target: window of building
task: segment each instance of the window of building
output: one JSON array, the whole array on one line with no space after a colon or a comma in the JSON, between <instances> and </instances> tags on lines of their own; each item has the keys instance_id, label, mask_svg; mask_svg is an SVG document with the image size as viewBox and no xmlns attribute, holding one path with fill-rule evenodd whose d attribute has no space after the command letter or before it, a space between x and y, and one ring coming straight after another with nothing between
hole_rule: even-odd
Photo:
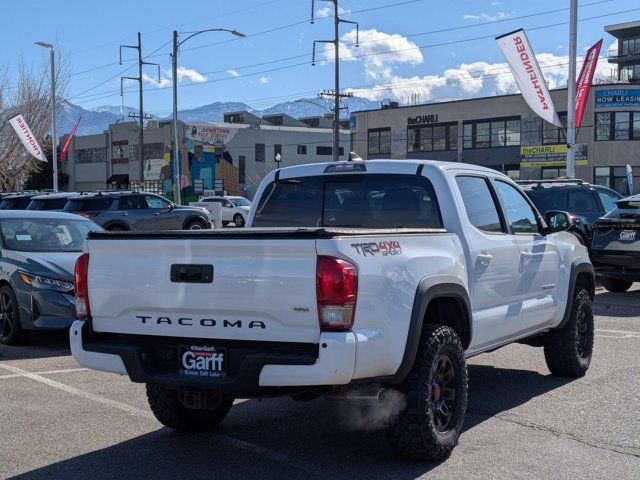
<instances>
[{"instance_id":1,"label":"window of building","mask_svg":"<svg viewBox=\"0 0 640 480\"><path fill-rule=\"evenodd\" d=\"M640 38L631 38L622 40L622 55L626 55L631 54L640 53Z\"/></svg>"},{"instance_id":2,"label":"window of building","mask_svg":"<svg viewBox=\"0 0 640 480\"><path fill-rule=\"evenodd\" d=\"M624 195L630 195L626 172L626 166L618 166L616 167L594 167L594 183L608 187ZM640 168L637 167L633 169L633 180L635 186L640 185Z\"/></svg>"},{"instance_id":3,"label":"window of building","mask_svg":"<svg viewBox=\"0 0 640 480\"><path fill-rule=\"evenodd\" d=\"M487 167L498 171L506 175L510 178L514 180L520 180L520 173L519 164L502 164L500 165L487 165Z\"/></svg>"},{"instance_id":4,"label":"window of building","mask_svg":"<svg viewBox=\"0 0 640 480\"><path fill-rule=\"evenodd\" d=\"M520 146L520 117L511 117L507 118L465 122L463 126L463 136L464 134L463 147L466 149L493 148L497 147L516 146Z\"/></svg>"},{"instance_id":5,"label":"window of building","mask_svg":"<svg viewBox=\"0 0 640 480\"><path fill-rule=\"evenodd\" d=\"M535 213L531 206L520 192L511 185L502 181L496 181L495 184L502 200L509 225L512 233L526 233L531 234L538 233L538 226Z\"/></svg>"},{"instance_id":6,"label":"window of building","mask_svg":"<svg viewBox=\"0 0 640 480\"><path fill-rule=\"evenodd\" d=\"M282 157L282 145L278 144L275 144L274 147L274 161L275 161L278 154Z\"/></svg>"},{"instance_id":7,"label":"window of building","mask_svg":"<svg viewBox=\"0 0 640 480\"><path fill-rule=\"evenodd\" d=\"M368 130L368 154L372 155L381 154L391 154L391 128L382 128L380 129L372 129Z\"/></svg>"},{"instance_id":8,"label":"window of building","mask_svg":"<svg viewBox=\"0 0 640 480\"><path fill-rule=\"evenodd\" d=\"M628 65L621 67L620 72L620 81L629 81L633 78L634 79L640 78L640 64L635 65Z\"/></svg>"},{"instance_id":9,"label":"window of building","mask_svg":"<svg viewBox=\"0 0 640 480\"><path fill-rule=\"evenodd\" d=\"M595 141L622 140L640 140L640 112L618 111L613 112L597 112L595 118Z\"/></svg>"},{"instance_id":10,"label":"window of building","mask_svg":"<svg viewBox=\"0 0 640 480\"><path fill-rule=\"evenodd\" d=\"M457 123L448 123L446 124L438 124L423 126L416 126L408 127L407 132L407 152L427 152L434 151L457 150L458 130Z\"/></svg>"},{"instance_id":11,"label":"window of building","mask_svg":"<svg viewBox=\"0 0 640 480\"><path fill-rule=\"evenodd\" d=\"M298 145L297 148L297 154L302 155L306 155L307 153L307 146L305 145Z\"/></svg>"},{"instance_id":12,"label":"window of building","mask_svg":"<svg viewBox=\"0 0 640 480\"><path fill-rule=\"evenodd\" d=\"M244 184L246 181L246 157L244 156L239 156L238 159L239 181L240 184Z\"/></svg>"},{"instance_id":13,"label":"window of building","mask_svg":"<svg viewBox=\"0 0 640 480\"><path fill-rule=\"evenodd\" d=\"M74 157L75 163L79 164L90 163L98 163L106 161L106 157L107 149L103 147L96 148L80 149L75 150Z\"/></svg>"},{"instance_id":14,"label":"window of building","mask_svg":"<svg viewBox=\"0 0 640 480\"><path fill-rule=\"evenodd\" d=\"M566 167L542 167L541 176L542 174L542 179L556 179L560 177L566 177Z\"/></svg>"},{"instance_id":15,"label":"window of building","mask_svg":"<svg viewBox=\"0 0 640 480\"><path fill-rule=\"evenodd\" d=\"M547 122L543 121L543 125L542 144L566 144L565 129L556 126ZM567 112L563 112L558 114L562 124L566 127L567 123Z\"/></svg>"},{"instance_id":16,"label":"window of building","mask_svg":"<svg viewBox=\"0 0 640 480\"><path fill-rule=\"evenodd\" d=\"M493 233L500 233L504 231L498 212L498 207L485 178L469 176L458 176L456 179L463 201L468 218L471 224L480 230Z\"/></svg>"},{"instance_id":17,"label":"window of building","mask_svg":"<svg viewBox=\"0 0 640 480\"><path fill-rule=\"evenodd\" d=\"M255 144L255 161L258 162L265 162L265 144Z\"/></svg>"},{"instance_id":18,"label":"window of building","mask_svg":"<svg viewBox=\"0 0 640 480\"><path fill-rule=\"evenodd\" d=\"M332 147L322 146L317 146L316 149L316 155L323 156L330 156L333 154L332 151ZM344 153L344 149L343 147L339 147L339 156L342 156Z\"/></svg>"}]
</instances>

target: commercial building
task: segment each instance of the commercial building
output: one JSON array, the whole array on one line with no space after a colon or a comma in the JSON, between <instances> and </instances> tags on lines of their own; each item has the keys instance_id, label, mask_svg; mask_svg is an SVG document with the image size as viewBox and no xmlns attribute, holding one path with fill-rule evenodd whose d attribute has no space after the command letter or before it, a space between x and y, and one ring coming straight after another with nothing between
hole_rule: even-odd
<instances>
[{"instance_id":1,"label":"commercial building","mask_svg":"<svg viewBox=\"0 0 640 480\"><path fill-rule=\"evenodd\" d=\"M548 124L531 111L520 94L515 94L401 107L393 103L380 109L356 112L351 117L352 150L364 159L387 158L419 158L472 163L500 170L515 178L526 179L555 178L566 174L566 140L564 130ZM640 184L640 84L635 82L638 76L635 70L640 64L640 21L607 27L606 31L619 38L619 55L610 60L620 65L620 80L612 79L612 83L593 85L587 103L582 124L577 134L576 177L614 188L622 193L629 192L624 170L627 163L633 167L636 186ZM566 122L567 89L558 89L551 92L553 102L562 120Z\"/></svg>"},{"instance_id":2,"label":"commercial building","mask_svg":"<svg viewBox=\"0 0 640 480\"><path fill-rule=\"evenodd\" d=\"M249 112L226 113L223 122L179 122L181 184L184 200L188 201L208 190L246 195L251 198L264 175L274 168L332 160L332 131L325 117L315 117L298 120L283 114L260 118ZM141 169L138 151L138 128L135 122L111 124L103 134L74 137L66 160L63 165L63 172L69 175L68 190L81 191L138 187L143 175L146 189L170 196L173 189L172 121L151 120L145 127L144 163ZM346 159L349 153L349 130L341 130L340 159Z\"/></svg>"}]
</instances>

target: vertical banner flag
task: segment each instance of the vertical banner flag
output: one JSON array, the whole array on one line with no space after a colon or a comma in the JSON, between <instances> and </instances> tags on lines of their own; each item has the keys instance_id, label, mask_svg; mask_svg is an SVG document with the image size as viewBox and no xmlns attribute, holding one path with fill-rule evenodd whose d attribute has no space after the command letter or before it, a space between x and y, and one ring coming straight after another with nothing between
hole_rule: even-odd
<instances>
[{"instance_id":1,"label":"vertical banner flag","mask_svg":"<svg viewBox=\"0 0 640 480\"><path fill-rule=\"evenodd\" d=\"M633 170L630 164L626 164L626 173L629 190L629 194L632 195L634 194L633 177Z\"/></svg>"},{"instance_id":2,"label":"vertical banner flag","mask_svg":"<svg viewBox=\"0 0 640 480\"><path fill-rule=\"evenodd\" d=\"M63 161L66 156L68 150L71 142L77 129L82 117L82 114L72 129L66 140L62 150L60 154L60 161Z\"/></svg>"},{"instance_id":3,"label":"vertical banner flag","mask_svg":"<svg viewBox=\"0 0 640 480\"><path fill-rule=\"evenodd\" d=\"M575 120L575 127L580 128L585 108L588 98L603 41L602 39L591 47L586 54L576 85Z\"/></svg>"},{"instance_id":4,"label":"vertical banner flag","mask_svg":"<svg viewBox=\"0 0 640 480\"><path fill-rule=\"evenodd\" d=\"M561 128L563 127L555 109L545 80L527 37L523 28L495 38L503 53L523 97L532 110L547 122Z\"/></svg>"},{"instance_id":5,"label":"vertical banner flag","mask_svg":"<svg viewBox=\"0 0 640 480\"><path fill-rule=\"evenodd\" d=\"M47 160L43 151L32 133L26 121L21 115L17 115L10 119L9 122L17 134L29 154L41 161L46 162Z\"/></svg>"}]
</instances>

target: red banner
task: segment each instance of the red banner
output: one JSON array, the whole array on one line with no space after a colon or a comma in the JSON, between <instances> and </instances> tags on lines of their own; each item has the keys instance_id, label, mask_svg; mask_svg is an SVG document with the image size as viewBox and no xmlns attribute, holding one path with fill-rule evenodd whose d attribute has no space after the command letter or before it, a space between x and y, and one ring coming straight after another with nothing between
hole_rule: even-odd
<instances>
[{"instance_id":1,"label":"red banner","mask_svg":"<svg viewBox=\"0 0 640 480\"><path fill-rule=\"evenodd\" d=\"M591 47L588 51L586 55L578 78L576 83L575 120L575 127L580 128L584 112L589 95L589 94L603 41L602 39Z\"/></svg>"},{"instance_id":2,"label":"red banner","mask_svg":"<svg viewBox=\"0 0 640 480\"><path fill-rule=\"evenodd\" d=\"M60 154L60 161L63 161L66 156L68 150L72 139L81 120L82 116L81 115L76 124L75 124L66 140L66 141Z\"/></svg>"}]
</instances>

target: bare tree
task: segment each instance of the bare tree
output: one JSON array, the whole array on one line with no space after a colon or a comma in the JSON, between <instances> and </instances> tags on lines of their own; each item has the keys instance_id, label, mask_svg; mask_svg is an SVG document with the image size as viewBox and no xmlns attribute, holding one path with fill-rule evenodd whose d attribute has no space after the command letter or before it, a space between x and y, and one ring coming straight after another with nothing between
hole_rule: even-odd
<instances>
[{"instance_id":1,"label":"bare tree","mask_svg":"<svg viewBox=\"0 0 640 480\"><path fill-rule=\"evenodd\" d=\"M48 55L39 65L27 65L23 60L19 61L16 75L10 75L10 66L6 65L0 68L0 189L4 191L15 190L29 174L42 168L42 163L29 155L8 121L17 114L21 114L27 121L33 133L43 148L51 125L51 95ZM66 95L69 76L68 62L65 56L58 51L56 55L56 95L59 100L57 106L59 111Z\"/></svg>"}]
</instances>

